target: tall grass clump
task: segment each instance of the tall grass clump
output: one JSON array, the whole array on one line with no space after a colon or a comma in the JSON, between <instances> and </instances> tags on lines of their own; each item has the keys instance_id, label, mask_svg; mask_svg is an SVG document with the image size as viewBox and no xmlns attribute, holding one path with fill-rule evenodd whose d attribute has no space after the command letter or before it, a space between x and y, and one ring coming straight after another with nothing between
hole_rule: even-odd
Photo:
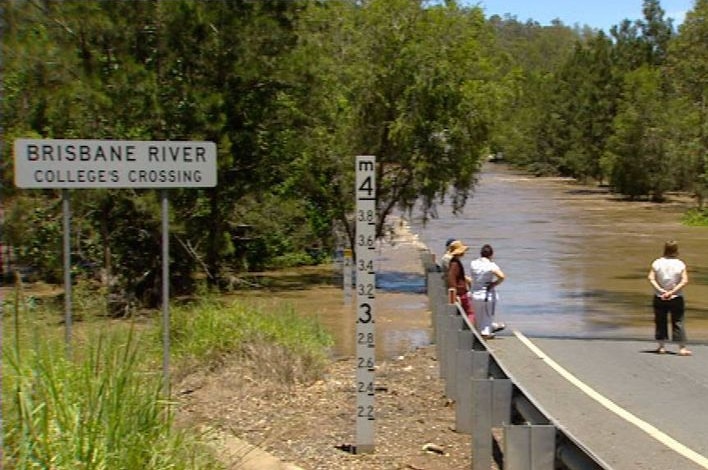
<instances>
[{"instance_id":1,"label":"tall grass clump","mask_svg":"<svg viewBox=\"0 0 708 470\"><path fill-rule=\"evenodd\" d=\"M256 371L270 379L275 379L282 383L306 382L321 377L329 360L329 349L333 343L333 339L316 319L300 316L289 306L280 311L265 311L257 307L238 303L226 304L213 300L204 300L197 304L177 308L172 312L171 333L174 354L188 369L190 363L218 367L228 360L233 359L252 363Z\"/></svg>"},{"instance_id":2,"label":"tall grass clump","mask_svg":"<svg viewBox=\"0 0 708 470\"><path fill-rule=\"evenodd\" d=\"M708 209L701 209L696 208L688 210L683 216L681 221L688 226L708 226Z\"/></svg>"},{"instance_id":3,"label":"tall grass clump","mask_svg":"<svg viewBox=\"0 0 708 470\"><path fill-rule=\"evenodd\" d=\"M172 417L162 392L160 369L150 365L156 361L146 355L132 328L110 331L102 327L86 333L72 344L70 358L63 337L63 329L49 323L39 314L17 301L13 307L5 309L5 325L13 325L10 329L4 328L3 355L4 371L3 380L4 468L11 470L22 469L81 470L97 469L116 470L206 469L219 468L209 452L194 438L173 429Z\"/></svg>"}]
</instances>

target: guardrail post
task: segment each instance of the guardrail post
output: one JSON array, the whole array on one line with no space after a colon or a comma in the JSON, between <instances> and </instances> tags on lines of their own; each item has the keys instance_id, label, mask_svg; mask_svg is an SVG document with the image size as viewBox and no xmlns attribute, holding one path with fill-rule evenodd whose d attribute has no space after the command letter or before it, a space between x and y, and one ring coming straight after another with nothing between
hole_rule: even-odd
<instances>
[{"instance_id":1,"label":"guardrail post","mask_svg":"<svg viewBox=\"0 0 708 470\"><path fill-rule=\"evenodd\" d=\"M435 254L434 254L429 251L421 251L420 255L423 266L426 271L437 271L437 266L435 258L436 258Z\"/></svg>"},{"instance_id":2,"label":"guardrail post","mask_svg":"<svg viewBox=\"0 0 708 470\"><path fill-rule=\"evenodd\" d=\"M454 305L454 313L449 314L443 341L443 354L445 365L445 377L446 381L445 392L447 397L453 398L454 388L449 386L450 383L454 383L455 377L457 373L456 366L456 359L458 344L458 333L462 328L464 320Z\"/></svg>"},{"instance_id":3,"label":"guardrail post","mask_svg":"<svg viewBox=\"0 0 708 470\"><path fill-rule=\"evenodd\" d=\"M552 425L506 425L504 429L504 470L553 470L555 466L555 452L556 428Z\"/></svg>"},{"instance_id":4,"label":"guardrail post","mask_svg":"<svg viewBox=\"0 0 708 470\"><path fill-rule=\"evenodd\" d=\"M458 382L467 378L469 370L460 360L463 352L472 350L474 342L474 335L463 318L460 314L460 326L456 334L454 358L452 362L454 368L448 376L445 385L445 395L456 401L460 398L458 391Z\"/></svg>"},{"instance_id":5,"label":"guardrail post","mask_svg":"<svg viewBox=\"0 0 708 470\"><path fill-rule=\"evenodd\" d=\"M438 332L439 326L437 320L437 315L439 311L443 309L446 303L444 297L443 280L439 272L427 272L427 288L429 305L431 312L432 341L437 344L438 339Z\"/></svg>"},{"instance_id":6,"label":"guardrail post","mask_svg":"<svg viewBox=\"0 0 708 470\"><path fill-rule=\"evenodd\" d=\"M448 319L455 311L454 306L448 306L446 305L440 309L436 314L437 322L437 327L436 354L439 365L439 378L444 379L447 375L447 366L445 354L445 337L448 323Z\"/></svg>"},{"instance_id":7,"label":"guardrail post","mask_svg":"<svg viewBox=\"0 0 708 470\"><path fill-rule=\"evenodd\" d=\"M437 314L438 322L438 331L437 354L439 361L439 370L440 378L445 379L448 377L450 369L450 362L448 353L448 349L450 324L455 318L459 316L456 305L452 304L448 304ZM455 323L455 332L458 330Z\"/></svg>"},{"instance_id":8,"label":"guardrail post","mask_svg":"<svg viewBox=\"0 0 708 470\"><path fill-rule=\"evenodd\" d=\"M492 428L501 426L505 423L511 422L511 407L512 385L511 379L500 379L491 378L487 379L472 379L472 401L473 411L472 442L472 470L489 470L492 463L493 453L493 445Z\"/></svg>"},{"instance_id":9,"label":"guardrail post","mask_svg":"<svg viewBox=\"0 0 708 470\"><path fill-rule=\"evenodd\" d=\"M458 372L460 375L457 382L457 400L455 404L455 431L461 433L466 433L471 434L473 429L473 410L472 381L476 379L488 379L490 355L488 351L484 350L468 350L466 351L458 350L457 363Z\"/></svg>"}]
</instances>

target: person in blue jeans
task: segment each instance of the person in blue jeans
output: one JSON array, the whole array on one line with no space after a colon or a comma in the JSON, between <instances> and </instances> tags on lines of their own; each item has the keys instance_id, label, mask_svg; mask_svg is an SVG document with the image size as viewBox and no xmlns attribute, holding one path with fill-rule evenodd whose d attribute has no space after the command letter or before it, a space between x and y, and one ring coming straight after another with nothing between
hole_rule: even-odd
<instances>
[{"instance_id":1,"label":"person in blue jeans","mask_svg":"<svg viewBox=\"0 0 708 470\"><path fill-rule=\"evenodd\" d=\"M672 333L672 341L679 343L678 356L689 356L693 354L686 346L686 334L684 324L685 303L682 290L688 283L687 265L679 258L678 243L672 240L665 243L663 256L654 260L647 278L654 289L653 305L655 325L655 338L658 342L657 354L666 354L665 343L669 338L668 333L668 316L671 315Z\"/></svg>"}]
</instances>

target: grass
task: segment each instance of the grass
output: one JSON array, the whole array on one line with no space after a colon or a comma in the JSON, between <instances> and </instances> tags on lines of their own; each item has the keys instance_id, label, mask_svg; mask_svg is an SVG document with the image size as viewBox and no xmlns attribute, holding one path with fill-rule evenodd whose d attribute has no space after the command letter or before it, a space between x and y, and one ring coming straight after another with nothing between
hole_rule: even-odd
<instances>
[{"instance_id":1,"label":"grass","mask_svg":"<svg viewBox=\"0 0 708 470\"><path fill-rule=\"evenodd\" d=\"M683 216L682 219L683 224L690 226L708 226L708 209L701 209L696 208L688 210Z\"/></svg>"},{"instance_id":2,"label":"grass","mask_svg":"<svg viewBox=\"0 0 708 470\"><path fill-rule=\"evenodd\" d=\"M70 358L64 340L64 328L55 321L63 315L56 305L25 296L17 289L14 298L3 304L3 375L2 380L3 464L7 470L24 469L82 470L96 469L125 470L190 469L197 470L222 468L198 432L175 428L172 413L174 406L162 392L161 356L162 336L159 315L146 325L138 326L130 321L108 320L101 312L92 315L85 311L79 312L84 321L75 323ZM179 373L196 368L215 368L230 357L247 358L259 365L258 370L278 376L284 382L311 380L321 373L327 361L326 349L332 339L313 321L298 317L292 310L272 314L234 304L226 305L211 299L188 306L174 307L171 312L171 348L173 369ZM97 307L91 302L85 302L91 308Z\"/></svg>"},{"instance_id":3,"label":"grass","mask_svg":"<svg viewBox=\"0 0 708 470\"><path fill-rule=\"evenodd\" d=\"M194 305L176 308L171 314L171 341L175 345L172 351L176 359L182 364L182 368L187 370L195 366L214 368L219 367L225 359L233 357L259 364L254 370L285 383L306 382L321 376L328 361L327 349L332 345L332 338L316 320L299 316L290 306L281 311L264 311L237 302L228 304L212 300L203 300Z\"/></svg>"}]
</instances>

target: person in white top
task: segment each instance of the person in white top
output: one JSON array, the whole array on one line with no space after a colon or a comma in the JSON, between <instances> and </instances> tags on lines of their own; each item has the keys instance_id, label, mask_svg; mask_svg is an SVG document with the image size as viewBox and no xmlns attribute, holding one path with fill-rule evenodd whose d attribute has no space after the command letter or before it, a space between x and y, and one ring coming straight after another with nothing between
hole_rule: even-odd
<instances>
[{"instance_id":1,"label":"person in white top","mask_svg":"<svg viewBox=\"0 0 708 470\"><path fill-rule=\"evenodd\" d=\"M653 301L655 328L655 338L658 342L657 353L662 354L666 353L665 342L669 339L667 318L669 313L671 314L672 331L672 341L679 343L678 356L689 356L693 354L686 346L686 334L684 324L684 318L685 304L682 289L688 282L688 277L686 265L679 257L677 241L670 240L665 243L663 256L653 261L647 278L655 290Z\"/></svg>"},{"instance_id":2,"label":"person in white top","mask_svg":"<svg viewBox=\"0 0 708 470\"><path fill-rule=\"evenodd\" d=\"M494 333L505 328L504 323L495 323L495 312L498 295L495 288L505 280L505 274L493 260L493 249L489 244L485 244L480 251L480 257L470 262L471 271L470 275L472 279L471 295L476 319L476 325L481 335L486 339L490 339L494 337Z\"/></svg>"}]
</instances>

